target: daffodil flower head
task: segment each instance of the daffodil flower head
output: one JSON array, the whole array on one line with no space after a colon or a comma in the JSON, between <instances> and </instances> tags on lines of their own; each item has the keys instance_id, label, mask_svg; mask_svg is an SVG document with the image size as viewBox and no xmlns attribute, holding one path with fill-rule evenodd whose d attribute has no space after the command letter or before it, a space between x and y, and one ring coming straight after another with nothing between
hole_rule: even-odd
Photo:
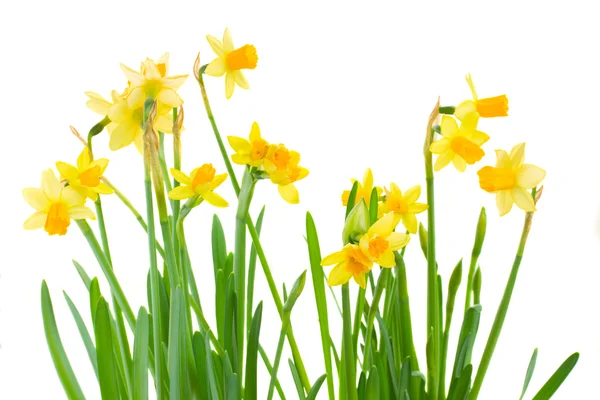
<instances>
[{"instance_id":1,"label":"daffodil flower head","mask_svg":"<svg viewBox=\"0 0 600 400\"><path fill-rule=\"evenodd\" d=\"M95 215L88 207L84 206L85 201L85 197L81 195L71 186L64 187L51 169L42 172L41 184L41 188L27 188L23 190L23 196L27 203L36 210L23 224L24 228L30 230L42 228L50 235L65 235L72 219L95 219Z\"/></svg>"},{"instance_id":2,"label":"daffodil flower head","mask_svg":"<svg viewBox=\"0 0 600 400\"><path fill-rule=\"evenodd\" d=\"M295 151L289 150L282 144L276 145L269 145L263 164L264 169L269 175L271 182L278 185L278 191L282 198L291 204L295 204L299 203L299 195L294 183L306 177L309 172L306 168L299 166L300 158L300 154Z\"/></svg>"},{"instance_id":3,"label":"daffodil flower head","mask_svg":"<svg viewBox=\"0 0 600 400\"><path fill-rule=\"evenodd\" d=\"M397 224L397 219L393 212L386 214L372 225L364 235L360 238L360 246L364 253L368 255L373 260L382 267L389 268L394 267L396 263L393 252L398 250L407 245L411 237L405 233L393 232Z\"/></svg>"},{"instance_id":4,"label":"daffodil flower head","mask_svg":"<svg viewBox=\"0 0 600 400\"><path fill-rule=\"evenodd\" d=\"M495 167L487 166L482 168L478 172L480 187L490 193L496 193L496 199L497 207L501 216L506 214L511 210L513 203L526 212L534 212L536 209L534 200L529 190L538 186L545 177L546 173L542 168L531 164L524 164L525 147L525 143L520 143L513 147L509 155L505 150L496 150L497 162Z\"/></svg>"},{"instance_id":5,"label":"daffodil flower head","mask_svg":"<svg viewBox=\"0 0 600 400\"><path fill-rule=\"evenodd\" d=\"M255 47L247 44L239 48L235 49L229 28L226 28L224 33L222 42L213 36L207 34L207 39L212 49L218 57L206 66L205 73L212 76L217 77L225 75L225 90L227 99L231 98L236 84L243 89L249 89L249 84L242 71L244 69L252 69L256 68L258 59Z\"/></svg>"},{"instance_id":6,"label":"daffodil flower head","mask_svg":"<svg viewBox=\"0 0 600 400\"><path fill-rule=\"evenodd\" d=\"M457 106L454 114L459 120L463 120L466 116L468 114L472 112L478 112L483 118L508 116L508 99L506 95L501 95L487 98L479 99L470 74L467 74L466 79L471 91L473 99L464 101Z\"/></svg>"},{"instance_id":7,"label":"daffodil flower head","mask_svg":"<svg viewBox=\"0 0 600 400\"><path fill-rule=\"evenodd\" d=\"M108 186L99 180L104 173L108 164L108 160L103 158L92 160L90 152L86 145L77 159L76 166L60 161L55 164L61 175L61 179L67 181L70 187L76 190L81 195L95 201L97 200L99 194L112 194L113 190Z\"/></svg>"},{"instance_id":8,"label":"daffodil flower head","mask_svg":"<svg viewBox=\"0 0 600 400\"><path fill-rule=\"evenodd\" d=\"M378 212L380 216L388 213L392 213L397 223L401 220L406 230L415 235L418 229L418 223L415 215L424 211L428 208L428 204L417 203L421 193L421 187L417 185L409 189L404 194L395 183L391 183L389 190L385 187L385 199L378 208Z\"/></svg>"},{"instance_id":9,"label":"daffodil flower head","mask_svg":"<svg viewBox=\"0 0 600 400\"><path fill-rule=\"evenodd\" d=\"M452 162L456 169L461 172L465 172L467 164L471 165L480 160L485 154L481 147L490 137L486 134L477 130L477 126L479 118L479 113L475 112L471 112L465 116L459 127L456 121L453 117L446 115L442 116L441 127L441 132L442 138L432 143L430 147L431 152L438 155L434 168L435 172L440 170Z\"/></svg>"},{"instance_id":10,"label":"daffodil flower head","mask_svg":"<svg viewBox=\"0 0 600 400\"><path fill-rule=\"evenodd\" d=\"M347 244L341 251L330 254L321 261L321 266L326 266L335 265L328 277L328 285L333 286L347 283L352 277L362 288L366 288L366 275L371 269L373 265L373 261L364 252L359 245L353 244Z\"/></svg>"},{"instance_id":11,"label":"daffodil flower head","mask_svg":"<svg viewBox=\"0 0 600 400\"><path fill-rule=\"evenodd\" d=\"M182 105L183 101L177 92L179 88L185 81L188 75L183 75L167 76L168 70L168 53L166 53L159 59L158 63L148 58L141 64L140 72L134 70L121 63L121 67L129 82L128 90L126 92L126 98L129 109L137 109L143 106L144 101L148 98L157 99L159 114L166 109L176 108Z\"/></svg>"},{"instance_id":12,"label":"daffodil flower head","mask_svg":"<svg viewBox=\"0 0 600 400\"><path fill-rule=\"evenodd\" d=\"M179 182L181 186L176 187L169 191L169 197L174 200L180 200L187 199L195 195L201 196L206 201L210 204L217 207L227 207L229 203L219 195L213 192L227 179L227 173L220 174L216 175L216 171L211 164L205 164L193 170L189 176L173 167L170 171L175 180Z\"/></svg>"},{"instance_id":13,"label":"daffodil flower head","mask_svg":"<svg viewBox=\"0 0 600 400\"><path fill-rule=\"evenodd\" d=\"M249 165L253 167L259 168L261 167L269 149L269 143L261 137L260 128L257 122L254 122L248 140L239 137L229 136L228 139L230 145L236 153L232 155L232 161L237 164L244 165Z\"/></svg>"},{"instance_id":14,"label":"daffodil flower head","mask_svg":"<svg viewBox=\"0 0 600 400\"><path fill-rule=\"evenodd\" d=\"M361 199L365 199L365 200L369 205L374 182L372 172L370 168L367 168L364 174L362 183L360 182L357 183L357 188L355 200L355 206ZM345 190L342 194L342 202L343 206L347 206L350 194L350 190ZM379 196L384 191L379 187L374 187L377 191ZM357 179L352 179L353 184Z\"/></svg>"}]
</instances>

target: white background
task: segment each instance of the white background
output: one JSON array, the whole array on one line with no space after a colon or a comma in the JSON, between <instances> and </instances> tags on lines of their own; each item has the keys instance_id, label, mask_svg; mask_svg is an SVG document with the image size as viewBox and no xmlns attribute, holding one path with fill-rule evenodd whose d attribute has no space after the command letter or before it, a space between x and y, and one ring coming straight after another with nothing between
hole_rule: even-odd
<instances>
[{"instance_id":1,"label":"white background","mask_svg":"<svg viewBox=\"0 0 600 400\"><path fill-rule=\"evenodd\" d=\"M87 293L70 261L74 258L93 276L102 274L75 224L65 237L49 237L42 231L26 232L20 226L32 211L21 198L21 188L38 185L41 170L61 160L73 163L82 147L69 132L69 124L84 133L101 118L86 108L84 91L91 90L108 97L112 89L122 90L127 82L118 66L121 61L135 69L145 57L158 58L165 50L171 53L171 74L190 73L198 50L204 64L214 59L204 35L221 36L226 25L231 28L235 45L255 44L259 56L258 69L246 73L252 87L249 92L237 88L232 99L225 101L223 79L205 78L219 127L224 135L247 136L252 122L258 120L265 138L298 150L311 175L299 184L301 205L287 205L269 182L259 182L252 208L253 215L267 203L263 243L277 283L290 285L309 264L303 236L305 213L309 209L315 218L324 255L339 249L343 216L339 195L353 177L362 177L365 167L371 167L379 186L394 181L404 188L424 183L422 148L427 117L439 94L443 104L455 104L471 96L463 76L470 71L481 96L509 95L509 118L481 120L480 129L491 135L483 162L461 174L449 167L436 175L436 187L439 266L445 285L453 267L462 256L468 261L480 206L488 208L488 232L480 261L483 270L482 321L473 361L478 362L516 251L524 213L517 209L499 219L493 196L478 189L476 169L495 162L493 150L527 141L526 160L546 168L547 176L506 323L481 392L481 399L517 399L532 350L539 346L538 364L529 391L531 396L570 353L581 351L580 362L557 395L557 399L593 398L597 393L600 353L598 329L599 227L598 147L599 77L597 12L590 2L497 3L461 2L414 5L318 2L237 4L154 2L40 2L3 2L0 12L0 95L3 140L0 150L2 176L0 310L0 399L63 398L63 392L47 349L40 311L40 280L48 281L63 341L80 382L90 398L100 398L94 374L60 290L66 290L89 322ZM134 308L145 303L146 250L144 233L114 195L103 200L116 272ZM187 233L204 308L212 311L214 295L209 236L212 214L219 213L232 247L235 207L218 211L204 204L188 218ZM187 171L208 161L225 171L192 76L179 92L185 101L184 166ZM324 372L314 297L310 280L293 314L296 334L312 382ZM134 147L110 153L105 133L95 142L96 155L111 158L106 174L143 211L142 163ZM424 364L426 266L415 237L406 254L416 345ZM256 299L265 299L261 341L272 358L280 326L260 267L257 271ZM339 338L341 323L333 307L330 312L334 338ZM279 376L293 394L289 370L283 361ZM233 190L227 181L219 192L235 206ZM261 365L263 397L269 382ZM454 348L459 326L455 326L450 348ZM456 309L463 307L464 285Z\"/></svg>"}]
</instances>

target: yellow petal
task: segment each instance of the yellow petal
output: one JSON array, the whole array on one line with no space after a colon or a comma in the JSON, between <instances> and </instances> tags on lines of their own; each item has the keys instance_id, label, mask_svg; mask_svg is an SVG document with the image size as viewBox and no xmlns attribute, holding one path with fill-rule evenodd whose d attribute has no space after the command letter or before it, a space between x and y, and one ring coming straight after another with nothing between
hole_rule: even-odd
<instances>
[{"instance_id":1,"label":"yellow petal","mask_svg":"<svg viewBox=\"0 0 600 400\"><path fill-rule=\"evenodd\" d=\"M511 151L510 156L513 168L518 168L522 165L524 161L525 149L525 143L520 143L516 145L515 145Z\"/></svg>"},{"instance_id":2,"label":"yellow petal","mask_svg":"<svg viewBox=\"0 0 600 400\"><path fill-rule=\"evenodd\" d=\"M387 250L382 254L381 255L376 262L382 267L389 268L396 266L394 254L391 250Z\"/></svg>"},{"instance_id":3,"label":"yellow petal","mask_svg":"<svg viewBox=\"0 0 600 400\"><path fill-rule=\"evenodd\" d=\"M231 157L232 161L235 163L239 165L243 165L250 164L252 161L249 155L233 154Z\"/></svg>"},{"instance_id":4,"label":"yellow petal","mask_svg":"<svg viewBox=\"0 0 600 400\"><path fill-rule=\"evenodd\" d=\"M59 201L61 196L62 186L54 173L51 169L47 169L42 172L41 187L43 192L50 202Z\"/></svg>"},{"instance_id":5,"label":"yellow petal","mask_svg":"<svg viewBox=\"0 0 600 400\"><path fill-rule=\"evenodd\" d=\"M22 193L25 200L29 205L37 211L45 211L50 207L50 203L45 195L41 189L35 188L25 188Z\"/></svg>"},{"instance_id":6,"label":"yellow petal","mask_svg":"<svg viewBox=\"0 0 600 400\"><path fill-rule=\"evenodd\" d=\"M141 128L137 124L131 123L124 123L117 126L113 132L110 137L109 145L110 149L114 151L122 148L127 146L131 144L138 133L141 133Z\"/></svg>"},{"instance_id":7,"label":"yellow petal","mask_svg":"<svg viewBox=\"0 0 600 400\"><path fill-rule=\"evenodd\" d=\"M524 164L516 171L515 182L516 186L526 189L531 189L538 186L545 177L546 175L546 171L539 167L531 164Z\"/></svg>"},{"instance_id":8,"label":"yellow petal","mask_svg":"<svg viewBox=\"0 0 600 400\"><path fill-rule=\"evenodd\" d=\"M132 86L133 87L141 86L145 83L145 79L143 75L136 71L128 67L123 64L121 64L121 68L128 80Z\"/></svg>"},{"instance_id":9,"label":"yellow petal","mask_svg":"<svg viewBox=\"0 0 600 400\"><path fill-rule=\"evenodd\" d=\"M476 144L480 146L482 145L488 141L490 137L486 134L483 132L476 130L469 136L469 140Z\"/></svg>"},{"instance_id":10,"label":"yellow petal","mask_svg":"<svg viewBox=\"0 0 600 400\"><path fill-rule=\"evenodd\" d=\"M102 174L103 173L104 173L109 162L109 160L105 158L99 158L101 159L96 159L91 162L88 168L92 168L95 166L99 166Z\"/></svg>"},{"instance_id":11,"label":"yellow petal","mask_svg":"<svg viewBox=\"0 0 600 400\"><path fill-rule=\"evenodd\" d=\"M210 63L209 64L205 70L205 73L211 76L218 77L222 76L226 71L226 66L225 61L223 58L219 57L215 59Z\"/></svg>"},{"instance_id":12,"label":"yellow petal","mask_svg":"<svg viewBox=\"0 0 600 400\"><path fill-rule=\"evenodd\" d=\"M183 103L183 101L176 91L172 89L164 88L159 93L158 97L158 101L173 108L179 108Z\"/></svg>"},{"instance_id":13,"label":"yellow petal","mask_svg":"<svg viewBox=\"0 0 600 400\"><path fill-rule=\"evenodd\" d=\"M88 146L84 147L77 159L77 168L80 173L85 171L89 167L91 160L91 155Z\"/></svg>"},{"instance_id":14,"label":"yellow petal","mask_svg":"<svg viewBox=\"0 0 600 400\"><path fill-rule=\"evenodd\" d=\"M157 65L160 67L161 64L164 65L164 71L161 71L161 75L164 76L168 73L169 61L169 54L170 53L166 52L157 60Z\"/></svg>"},{"instance_id":15,"label":"yellow petal","mask_svg":"<svg viewBox=\"0 0 600 400\"><path fill-rule=\"evenodd\" d=\"M345 267L345 263L340 263L335 266L331 271L328 277L328 281L327 281L330 286L335 286L347 283L352 276L352 273L348 271Z\"/></svg>"},{"instance_id":16,"label":"yellow petal","mask_svg":"<svg viewBox=\"0 0 600 400\"><path fill-rule=\"evenodd\" d=\"M261 135L260 128L257 122L253 122L250 133L249 137L250 141L257 141L261 139Z\"/></svg>"},{"instance_id":17,"label":"yellow petal","mask_svg":"<svg viewBox=\"0 0 600 400\"><path fill-rule=\"evenodd\" d=\"M388 238L388 243L391 251L395 251L406 246L409 243L410 239L410 235L409 235L402 233L396 232L392 232L390 236Z\"/></svg>"},{"instance_id":18,"label":"yellow petal","mask_svg":"<svg viewBox=\"0 0 600 400\"><path fill-rule=\"evenodd\" d=\"M228 136L227 138L229 143L232 148L236 153L249 154L251 150L251 144L248 140L238 137L232 136Z\"/></svg>"},{"instance_id":19,"label":"yellow petal","mask_svg":"<svg viewBox=\"0 0 600 400\"><path fill-rule=\"evenodd\" d=\"M458 130L458 125L456 121L453 117L446 115L445 114L442 118L441 123L441 135L445 137L446 138L450 138L455 135Z\"/></svg>"},{"instance_id":20,"label":"yellow petal","mask_svg":"<svg viewBox=\"0 0 600 400\"><path fill-rule=\"evenodd\" d=\"M421 188L419 185L415 185L417 186L412 187L406 191L403 197L407 204L411 204L416 202L419 198L421 194Z\"/></svg>"},{"instance_id":21,"label":"yellow petal","mask_svg":"<svg viewBox=\"0 0 600 400\"><path fill-rule=\"evenodd\" d=\"M83 205L85 201L85 198L78 190L71 186L68 186L63 189L62 194L62 199L69 207ZM87 193L87 190L84 191Z\"/></svg>"},{"instance_id":22,"label":"yellow petal","mask_svg":"<svg viewBox=\"0 0 600 400\"><path fill-rule=\"evenodd\" d=\"M434 154L441 154L450 149L451 142L448 138L443 138L434 142L430 145L430 152Z\"/></svg>"},{"instance_id":23,"label":"yellow petal","mask_svg":"<svg viewBox=\"0 0 600 400\"><path fill-rule=\"evenodd\" d=\"M171 89L176 90L180 88L187 79L188 75L184 75L178 75L166 77L162 79L162 85Z\"/></svg>"},{"instance_id":24,"label":"yellow petal","mask_svg":"<svg viewBox=\"0 0 600 400\"><path fill-rule=\"evenodd\" d=\"M467 100L462 102L456 107L454 114L458 119L462 121L466 115L477 110L476 107L475 102L471 100Z\"/></svg>"},{"instance_id":25,"label":"yellow petal","mask_svg":"<svg viewBox=\"0 0 600 400\"><path fill-rule=\"evenodd\" d=\"M509 190L502 190L496 193L496 201L497 207L499 211L500 216L507 214L511 210L513 203L513 199Z\"/></svg>"},{"instance_id":26,"label":"yellow petal","mask_svg":"<svg viewBox=\"0 0 600 400\"><path fill-rule=\"evenodd\" d=\"M471 132L475 130L476 130L479 118L479 113L475 112L471 112L471 113L466 114L463 119L462 122L460 129L463 132Z\"/></svg>"},{"instance_id":27,"label":"yellow petal","mask_svg":"<svg viewBox=\"0 0 600 400\"><path fill-rule=\"evenodd\" d=\"M219 195L209 190L203 193L202 196L208 203L214 206L223 208L228 206L228 202Z\"/></svg>"},{"instance_id":28,"label":"yellow petal","mask_svg":"<svg viewBox=\"0 0 600 400\"><path fill-rule=\"evenodd\" d=\"M23 226L24 229L29 230L39 229L43 227L44 227L46 221L47 215L45 212L39 211L30 216L24 223Z\"/></svg>"},{"instance_id":29,"label":"yellow petal","mask_svg":"<svg viewBox=\"0 0 600 400\"><path fill-rule=\"evenodd\" d=\"M172 168L171 167L170 172L174 179L178 182L185 185L191 185L192 181L190 177L184 173L176 169Z\"/></svg>"},{"instance_id":30,"label":"yellow petal","mask_svg":"<svg viewBox=\"0 0 600 400\"><path fill-rule=\"evenodd\" d=\"M104 116L108 114L109 109L112 104L101 96L94 92L88 92L90 91L84 93L90 98L86 103L87 107L93 111L99 114Z\"/></svg>"},{"instance_id":31,"label":"yellow petal","mask_svg":"<svg viewBox=\"0 0 600 400\"><path fill-rule=\"evenodd\" d=\"M299 195L297 190L293 183L291 183L287 185L278 185L278 189L279 193L284 200L291 204L298 204L299 202Z\"/></svg>"},{"instance_id":32,"label":"yellow petal","mask_svg":"<svg viewBox=\"0 0 600 400\"><path fill-rule=\"evenodd\" d=\"M161 79L163 77L162 76L156 64L153 60L147 58L143 63L143 67L142 70L144 73L144 77L148 80L156 81Z\"/></svg>"},{"instance_id":33,"label":"yellow petal","mask_svg":"<svg viewBox=\"0 0 600 400\"><path fill-rule=\"evenodd\" d=\"M113 189L107 185L103 183L101 183L92 189L97 193L102 194L110 194L114 193Z\"/></svg>"},{"instance_id":34,"label":"yellow petal","mask_svg":"<svg viewBox=\"0 0 600 400\"><path fill-rule=\"evenodd\" d=\"M77 179L79 175L77 168L67 163L58 161L56 164L56 167L60 174L62 178L66 179L70 181Z\"/></svg>"},{"instance_id":35,"label":"yellow petal","mask_svg":"<svg viewBox=\"0 0 600 400\"><path fill-rule=\"evenodd\" d=\"M353 277L355 281L361 288L365 289L366 287L366 274L362 272L359 273L355 274L354 273Z\"/></svg>"},{"instance_id":36,"label":"yellow petal","mask_svg":"<svg viewBox=\"0 0 600 400\"><path fill-rule=\"evenodd\" d=\"M209 44L217 56L221 57L224 55L224 51L223 46L220 40L215 37L211 35L207 35L206 37Z\"/></svg>"},{"instance_id":37,"label":"yellow petal","mask_svg":"<svg viewBox=\"0 0 600 400\"><path fill-rule=\"evenodd\" d=\"M232 73L228 72L226 75L225 79L225 83L226 99L230 99L234 91L235 85L234 75Z\"/></svg>"},{"instance_id":38,"label":"yellow petal","mask_svg":"<svg viewBox=\"0 0 600 400\"><path fill-rule=\"evenodd\" d=\"M226 28L224 32L223 39L223 49L226 53L230 52L234 50L234 47L231 34L229 28Z\"/></svg>"},{"instance_id":39,"label":"yellow petal","mask_svg":"<svg viewBox=\"0 0 600 400\"><path fill-rule=\"evenodd\" d=\"M496 167L499 168L504 168L511 169L512 167L512 163L510 159L510 157L506 151L502 150L496 150L496 154L497 160Z\"/></svg>"},{"instance_id":40,"label":"yellow petal","mask_svg":"<svg viewBox=\"0 0 600 400\"><path fill-rule=\"evenodd\" d=\"M107 115L111 121L119 123L125 122L128 118L129 113L129 109L127 106L126 101L122 103L116 104L110 107Z\"/></svg>"},{"instance_id":41,"label":"yellow petal","mask_svg":"<svg viewBox=\"0 0 600 400\"><path fill-rule=\"evenodd\" d=\"M232 71L232 72L234 76L235 83L241 88L246 90L250 88L250 86L245 76L242 71L238 70L236 71Z\"/></svg>"},{"instance_id":42,"label":"yellow petal","mask_svg":"<svg viewBox=\"0 0 600 400\"><path fill-rule=\"evenodd\" d=\"M191 197L195 194L191 186L190 186L184 185L186 186L179 186L170 190L168 194L170 199L177 200L181 200L186 199Z\"/></svg>"},{"instance_id":43,"label":"yellow petal","mask_svg":"<svg viewBox=\"0 0 600 400\"><path fill-rule=\"evenodd\" d=\"M388 236L393 230L395 226L395 222L394 213L388 213L374 223L368 230L370 235Z\"/></svg>"},{"instance_id":44,"label":"yellow petal","mask_svg":"<svg viewBox=\"0 0 600 400\"><path fill-rule=\"evenodd\" d=\"M403 214L402 215L402 220L403 224L408 231L413 234L417 234L418 224L415 214L411 213L405 213Z\"/></svg>"},{"instance_id":45,"label":"yellow petal","mask_svg":"<svg viewBox=\"0 0 600 400\"><path fill-rule=\"evenodd\" d=\"M416 213L420 213L426 210L427 210L428 206L427 204L418 203L408 204L408 212L416 214Z\"/></svg>"},{"instance_id":46,"label":"yellow petal","mask_svg":"<svg viewBox=\"0 0 600 400\"><path fill-rule=\"evenodd\" d=\"M514 188L511 192L512 197L516 205L523 210L528 212L532 212L536 210L534 201L531 193L525 189L519 188Z\"/></svg>"},{"instance_id":47,"label":"yellow petal","mask_svg":"<svg viewBox=\"0 0 600 400\"><path fill-rule=\"evenodd\" d=\"M223 173L223 174L216 175L210 183L209 186L209 190L213 190L220 186L227 178L228 174L227 173Z\"/></svg>"},{"instance_id":48,"label":"yellow petal","mask_svg":"<svg viewBox=\"0 0 600 400\"><path fill-rule=\"evenodd\" d=\"M450 150L440 154L437 159L435 163L434 168L435 171L439 171L450 163L454 157L454 152Z\"/></svg>"},{"instance_id":49,"label":"yellow petal","mask_svg":"<svg viewBox=\"0 0 600 400\"><path fill-rule=\"evenodd\" d=\"M140 129L134 138L133 142L139 154L143 155L144 153L144 146L143 135L141 129Z\"/></svg>"},{"instance_id":50,"label":"yellow petal","mask_svg":"<svg viewBox=\"0 0 600 400\"><path fill-rule=\"evenodd\" d=\"M327 266L337 264L343 262L346 258L345 253L342 249L342 251L335 252L323 258L320 264L322 266Z\"/></svg>"},{"instance_id":51,"label":"yellow petal","mask_svg":"<svg viewBox=\"0 0 600 400\"><path fill-rule=\"evenodd\" d=\"M453 164L458 171L463 172L467 169L466 168L467 165L465 161L460 155L456 154L455 154L452 160Z\"/></svg>"},{"instance_id":52,"label":"yellow petal","mask_svg":"<svg viewBox=\"0 0 600 400\"><path fill-rule=\"evenodd\" d=\"M370 196L373 187L373 183L374 181L372 172L370 168L367 168L364 174L363 179L363 193L368 196Z\"/></svg>"},{"instance_id":53,"label":"yellow petal","mask_svg":"<svg viewBox=\"0 0 600 400\"><path fill-rule=\"evenodd\" d=\"M91 209L85 206L77 206L69 208L69 218L74 219L90 219L95 220L95 216Z\"/></svg>"},{"instance_id":54,"label":"yellow petal","mask_svg":"<svg viewBox=\"0 0 600 400\"><path fill-rule=\"evenodd\" d=\"M156 131L164 133L172 133L172 127L173 125L171 113L167 115L158 116L154 122L153 126Z\"/></svg>"},{"instance_id":55,"label":"yellow petal","mask_svg":"<svg viewBox=\"0 0 600 400\"><path fill-rule=\"evenodd\" d=\"M143 87L134 87L129 93L127 97L127 107L133 110L137 109L143 106L146 96L145 91Z\"/></svg>"}]
</instances>

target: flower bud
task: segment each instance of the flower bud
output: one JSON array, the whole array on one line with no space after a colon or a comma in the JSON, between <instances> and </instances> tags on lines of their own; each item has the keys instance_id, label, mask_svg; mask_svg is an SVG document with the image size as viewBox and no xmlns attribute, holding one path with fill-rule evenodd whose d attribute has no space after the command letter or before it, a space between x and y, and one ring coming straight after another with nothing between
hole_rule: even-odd
<instances>
[{"instance_id":1,"label":"flower bud","mask_svg":"<svg viewBox=\"0 0 600 400\"><path fill-rule=\"evenodd\" d=\"M285 302L283 309L284 314L290 313L295 303L301 294L305 285L306 277L306 269L297 279L294 284Z\"/></svg>"},{"instance_id":2,"label":"flower bud","mask_svg":"<svg viewBox=\"0 0 600 400\"><path fill-rule=\"evenodd\" d=\"M422 223L419 223L419 228L418 232L420 244L420 246L422 250L425 257L427 258L428 244L428 234Z\"/></svg>"},{"instance_id":3,"label":"flower bud","mask_svg":"<svg viewBox=\"0 0 600 400\"><path fill-rule=\"evenodd\" d=\"M482 207L479 217L477 226L476 231L476 235L472 253L473 258L479 257L483 244L485 236L486 230L487 221L485 208Z\"/></svg>"},{"instance_id":4,"label":"flower bud","mask_svg":"<svg viewBox=\"0 0 600 400\"><path fill-rule=\"evenodd\" d=\"M478 267L474 275L473 280L473 282L474 304L480 304L480 294L481 290L482 280L481 268L479 267Z\"/></svg>"},{"instance_id":5,"label":"flower bud","mask_svg":"<svg viewBox=\"0 0 600 400\"><path fill-rule=\"evenodd\" d=\"M370 226L370 219L369 210L363 198L361 201L352 208L346 219L342 235L343 244L345 245L349 243L357 243L362 235L364 235L368 230Z\"/></svg>"}]
</instances>

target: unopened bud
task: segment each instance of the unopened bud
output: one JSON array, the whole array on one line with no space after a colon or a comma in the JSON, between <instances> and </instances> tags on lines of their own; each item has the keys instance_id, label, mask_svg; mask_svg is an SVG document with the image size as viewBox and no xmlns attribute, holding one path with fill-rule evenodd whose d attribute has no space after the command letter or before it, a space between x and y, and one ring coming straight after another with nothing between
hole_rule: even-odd
<instances>
[{"instance_id":1,"label":"unopened bud","mask_svg":"<svg viewBox=\"0 0 600 400\"><path fill-rule=\"evenodd\" d=\"M370 226L370 217L368 208L364 199L361 199L359 203L354 206L346 218L345 225L342 234L343 245L345 245L351 242L357 242L360 238L363 235L367 232Z\"/></svg>"},{"instance_id":2,"label":"unopened bud","mask_svg":"<svg viewBox=\"0 0 600 400\"><path fill-rule=\"evenodd\" d=\"M301 294L304 288L306 279L306 269L297 279L294 284L284 305L283 310L284 313L290 313L295 304L297 300Z\"/></svg>"},{"instance_id":3,"label":"unopened bud","mask_svg":"<svg viewBox=\"0 0 600 400\"><path fill-rule=\"evenodd\" d=\"M476 304L480 304L480 295L481 291L482 279L481 267L479 266L476 271L473 279L473 283L474 303Z\"/></svg>"},{"instance_id":4,"label":"unopened bud","mask_svg":"<svg viewBox=\"0 0 600 400\"><path fill-rule=\"evenodd\" d=\"M419 223L419 227L418 231L420 246L422 250L425 257L426 259L427 257L428 245L428 234L422 223Z\"/></svg>"},{"instance_id":5,"label":"unopened bud","mask_svg":"<svg viewBox=\"0 0 600 400\"><path fill-rule=\"evenodd\" d=\"M487 222L486 212L484 207L482 207L479 217L476 230L476 235L474 244L472 252L472 257L479 257L483 244L486 232L486 228Z\"/></svg>"}]
</instances>

